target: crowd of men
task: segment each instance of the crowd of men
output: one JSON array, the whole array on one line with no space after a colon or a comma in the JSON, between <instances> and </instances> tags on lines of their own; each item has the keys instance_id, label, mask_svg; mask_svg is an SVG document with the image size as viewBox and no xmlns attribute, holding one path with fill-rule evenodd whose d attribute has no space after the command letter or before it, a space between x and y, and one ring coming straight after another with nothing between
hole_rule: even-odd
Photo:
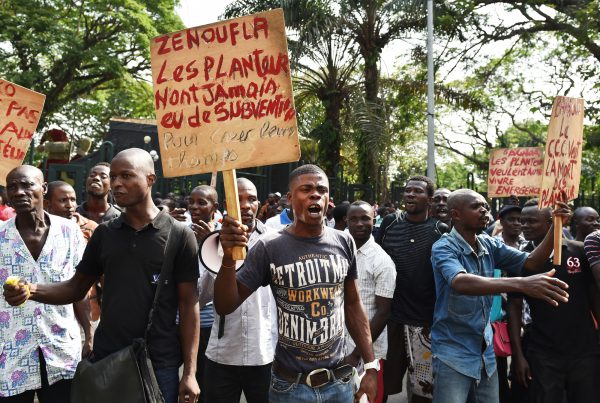
<instances>
[{"instance_id":1,"label":"crowd of men","mask_svg":"<svg viewBox=\"0 0 600 403\"><path fill-rule=\"evenodd\" d=\"M96 362L143 337L157 284L163 284L147 342L157 381L166 402L239 402L242 392L248 402L352 402L363 398L379 403L407 388L410 402L506 402L575 403L596 402L600 396L600 350L597 325L600 313L600 223L598 213L589 206L574 211L561 202L553 209L539 209L535 199L520 205L519 200L510 199L494 221L485 198L472 190L436 188L429 178L415 175L406 182L400 211L391 204L376 207L365 201L333 203L326 174L316 165L302 165L290 173L287 196L273 191L261 207L255 184L242 177L237 182L241 219L228 216L214 188L204 184L194 188L186 198L151 192L156 179L151 155L137 148L119 152L111 162L94 165L87 176L85 200L78 206L75 189L65 181L45 182L41 170L24 164L6 175L6 192L0 200L0 214L7 216L0 224L0 283L12 275L21 278L18 285L5 284L0 309L0 402L32 402L36 394L40 403L68 402L75 370L82 357ZM572 225L563 235L561 265L552 266L554 216ZM200 247L218 231L218 245L212 252L221 264L212 268ZM510 335L511 365L495 343L503 341L502 325ZM180 233L172 262L164 262L167 239ZM242 267L233 257L235 248L248 248ZM161 277L162 267L172 263L173 272Z\"/></svg>"}]
</instances>

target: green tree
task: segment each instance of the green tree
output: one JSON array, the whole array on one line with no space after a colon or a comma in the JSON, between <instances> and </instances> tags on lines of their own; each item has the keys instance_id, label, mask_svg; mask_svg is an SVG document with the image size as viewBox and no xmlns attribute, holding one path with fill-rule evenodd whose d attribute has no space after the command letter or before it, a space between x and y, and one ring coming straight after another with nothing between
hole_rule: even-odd
<instances>
[{"instance_id":1,"label":"green tree","mask_svg":"<svg viewBox=\"0 0 600 403\"><path fill-rule=\"evenodd\" d=\"M374 129L379 121L385 118L385 108L382 104L380 89L381 82L380 65L382 52L390 43L408 33L424 27L425 17L421 1L378 0L345 0L339 2L340 11L338 24L344 31L358 46L362 61L362 71L364 90L364 106L369 109L367 113L373 121L369 129ZM380 156L385 154L385 150L377 146L382 143L373 139L383 135L372 130L362 130L359 135L359 179L363 183L376 180L378 176L378 167L381 162Z\"/></svg>"},{"instance_id":2,"label":"green tree","mask_svg":"<svg viewBox=\"0 0 600 403\"><path fill-rule=\"evenodd\" d=\"M469 174L475 171L473 164L467 163L461 158L457 157L456 155L445 153L445 162L436 168L436 187L444 187L453 190L461 188L467 188L469 184L468 181ZM474 186L480 191L483 191L481 181Z\"/></svg>"},{"instance_id":3,"label":"green tree","mask_svg":"<svg viewBox=\"0 0 600 403\"><path fill-rule=\"evenodd\" d=\"M385 115L385 107L382 103L380 91L380 60L383 49L401 36L424 26L425 18L422 1L374 0L337 0L333 2L314 0L240 0L229 5L224 16L231 17L261 11L276 7L283 7L286 14L286 24L296 32L299 39L291 49L296 51L296 58L310 54L310 48L331 35L338 32L349 41L344 45L354 44L357 48L361 59L360 72L362 77L363 99L361 103L364 107L363 117L374 119L371 125L361 125L374 129ZM364 130L358 140L358 167L359 181L366 183L377 180L379 164L384 161L379 159L387 150L378 147L383 143L378 139L385 134ZM325 123L324 130L337 130L334 120Z\"/></svg>"},{"instance_id":4,"label":"green tree","mask_svg":"<svg viewBox=\"0 0 600 403\"><path fill-rule=\"evenodd\" d=\"M357 63L350 44L342 40L334 32L313 43L314 44L305 56L309 59L311 63L298 63L298 71L295 75L295 85L296 91L295 100L300 110L307 98L315 98L320 101L324 109L324 115L322 123L308 134L319 142L319 155L322 166L329 176L334 176L336 168L340 165L341 146L343 142L342 109L349 99L350 94L354 86L353 74Z\"/></svg>"},{"instance_id":5,"label":"green tree","mask_svg":"<svg viewBox=\"0 0 600 403\"><path fill-rule=\"evenodd\" d=\"M140 97L147 87L135 81L148 80L150 70L149 47L151 38L159 34L184 28L174 10L175 0L5 0L0 3L0 19L2 26L0 33L0 76L47 95L39 127L43 128L52 123L63 122L71 117L89 112L99 117L99 124L106 124L106 114L102 113L102 106L110 106L113 111L121 110L122 114L148 114L147 102Z\"/></svg>"},{"instance_id":6,"label":"green tree","mask_svg":"<svg viewBox=\"0 0 600 403\"><path fill-rule=\"evenodd\" d=\"M358 182L375 184L382 190L388 187L390 167L399 167L398 160L407 159L409 152L403 148L414 138L424 137L426 79L425 54L421 46L416 46L412 53L407 53L405 66L395 77L383 77L379 69L382 50L395 40L408 37L425 27L424 1L370 0L337 0L333 2L314 0L239 0L229 5L224 15L228 18L281 6L284 10L292 58L295 62L295 77L300 120L302 115L301 108L305 98L317 96L325 112L323 121L311 129L310 136L318 139L319 159L329 173L339 160L345 162L345 174L348 178L356 173ZM443 101L469 108L477 103L477 99L466 92L454 89L447 85L438 85L435 94ZM350 51L345 51L351 59L339 57L339 49L350 50L357 49L357 57ZM349 95L352 99L349 104L343 102ZM439 20L443 27L449 24Z\"/></svg>"},{"instance_id":7,"label":"green tree","mask_svg":"<svg viewBox=\"0 0 600 403\"><path fill-rule=\"evenodd\" d=\"M579 48L579 53L584 52L600 62L600 3L596 0L518 0L514 1L492 0L445 0L445 6L449 9L448 17L454 17L463 36L469 35L467 31L476 32L479 43L487 43L516 38L527 41L537 35L547 33L555 34L563 46L569 43ZM514 16L508 20L491 17L491 12L498 16L498 9Z\"/></svg>"},{"instance_id":8,"label":"green tree","mask_svg":"<svg viewBox=\"0 0 600 403\"><path fill-rule=\"evenodd\" d=\"M316 152L317 160L329 176L334 176L341 160L341 152L344 134L342 119L343 110L355 85L354 73L358 63L358 59L352 43L340 33L336 23L334 11L327 2L310 0L275 1L271 0L240 0L229 5L224 15L228 18L266 10L280 6L284 7L286 24L292 31L288 36L294 71L295 100L300 120L305 105L315 107L311 100L316 99L321 103L323 114L321 122L305 134L317 142Z\"/></svg>"}]
</instances>

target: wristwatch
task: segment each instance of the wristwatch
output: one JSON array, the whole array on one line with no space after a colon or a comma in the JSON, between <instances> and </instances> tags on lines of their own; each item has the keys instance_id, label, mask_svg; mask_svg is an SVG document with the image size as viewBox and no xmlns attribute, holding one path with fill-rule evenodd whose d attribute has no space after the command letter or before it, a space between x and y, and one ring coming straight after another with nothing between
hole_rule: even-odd
<instances>
[{"instance_id":1,"label":"wristwatch","mask_svg":"<svg viewBox=\"0 0 600 403\"><path fill-rule=\"evenodd\" d=\"M377 371L381 370L380 369L380 363L378 359L375 359L374 361L367 363L364 364L364 369L365 371L369 369L374 369Z\"/></svg>"}]
</instances>

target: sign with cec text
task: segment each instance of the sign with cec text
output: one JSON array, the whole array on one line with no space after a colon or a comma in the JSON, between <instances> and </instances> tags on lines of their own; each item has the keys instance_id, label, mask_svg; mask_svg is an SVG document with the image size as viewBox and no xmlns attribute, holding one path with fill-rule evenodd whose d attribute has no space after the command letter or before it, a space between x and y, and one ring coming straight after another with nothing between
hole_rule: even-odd
<instances>
[{"instance_id":1,"label":"sign with cec text","mask_svg":"<svg viewBox=\"0 0 600 403\"><path fill-rule=\"evenodd\" d=\"M14 168L21 165L27 152L36 129L42 112L46 96L0 78L0 185L6 186L6 175Z\"/></svg>"},{"instance_id":2,"label":"sign with cec text","mask_svg":"<svg viewBox=\"0 0 600 403\"><path fill-rule=\"evenodd\" d=\"M300 156L296 118L292 93L291 77L282 9L270 11L202 26L160 36L153 39L151 45L151 56L155 103L161 158L165 176L171 177L296 161Z\"/></svg>"},{"instance_id":3,"label":"sign with cec text","mask_svg":"<svg viewBox=\"0 0 600 403\"><path fill-rule=\"evenodd\" d=\"M561 192L566 193L567 201L572 200L578 197L581 169L583 138L584 100L559 96L554 100L546 144L542 184L539 196L539 208L553 207L556 201L561 199Z\"/></svg>"},{"instance_id":4,"label":"sign with cec text","mask_svg":"<svg viewBox=\"0 0 600 403\"><path fill-rule=\"evenodd\" d=\"M543 148L539 147L522 147L516 148L495 149L491 151L489 160L488 183L488 197L507 197L513 195L520 197L533 196L539 195L541 186L543 166Z\"/></svg>"}]
</instances>

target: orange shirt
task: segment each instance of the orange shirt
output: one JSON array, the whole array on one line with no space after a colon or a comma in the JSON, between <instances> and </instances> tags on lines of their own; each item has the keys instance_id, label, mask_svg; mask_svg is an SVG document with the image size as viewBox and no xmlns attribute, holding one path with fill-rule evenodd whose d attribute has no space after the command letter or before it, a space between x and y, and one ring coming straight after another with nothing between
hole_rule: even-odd
<instances>
[{"instance_id":1,"label":"orange shirt","mask_svg":"<svg viewBox=\"0 0 600 403\"><path fill-rule=\"evenodd\" d=\"M77 213L74 213L74 217L77 224L81 230L87 243L92 235L94 231L98 226L97 223L84 217ZM97 286L95 283L88 292L88 297L90 304L90 312L91 318L94 322L99 319L101 310L100 305L98 299L98 291Z\"/></svg>"},{"instance_id":2,"label":"orange shirt","mask_svg":"<svg viewBox=\"0 0 600 403\"><path fill-rule=\"evenodd\" d=\"M84 217L77 213L74 213L74 217L77 224L80 228L86 241L87 243L98 225L97 223Z\"/></svg>"}]
</instances>

